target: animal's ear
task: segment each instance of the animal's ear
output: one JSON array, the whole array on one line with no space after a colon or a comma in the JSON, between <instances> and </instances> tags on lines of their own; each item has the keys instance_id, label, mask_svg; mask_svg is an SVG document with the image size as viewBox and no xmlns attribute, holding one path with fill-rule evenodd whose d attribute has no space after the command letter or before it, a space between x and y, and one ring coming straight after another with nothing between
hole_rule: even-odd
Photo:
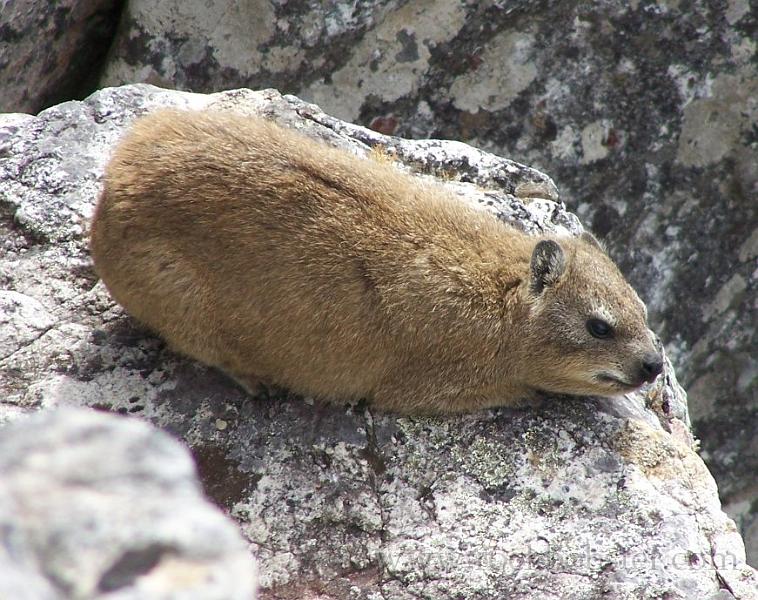
<instances>
[{"instance_id":1,"label":"animal's ear","mask_svg":"<svg viewBox=\"0 0 758 600\"><path fill-rule=\"evenodd\" d=\"M532 254L530 269L531 273L530 288L535 295L541 294L545 287L553 285L559 280L565 269L565 255L560 245L556 242L552 240L542 240L536 244Z\"/></svg>"},{"instance_id":2,"label":"animal's ear","mask_svg":"<svg viewBox=\"0 0 758 600\"><path fill-rule=\"evenodd\" d=\"M585 231L580 235L580 239L604 253L606 253L606 250L603 245L591 232Z\"/></svg>"}]
</instances>

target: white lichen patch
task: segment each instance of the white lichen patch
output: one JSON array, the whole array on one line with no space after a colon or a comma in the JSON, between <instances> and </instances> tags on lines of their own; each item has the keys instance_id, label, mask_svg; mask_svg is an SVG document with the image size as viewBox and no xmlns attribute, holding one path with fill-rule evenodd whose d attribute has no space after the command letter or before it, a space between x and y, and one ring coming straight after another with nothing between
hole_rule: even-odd
<instances>
[{"instance_id":1,"label":"white lichen patch","mask_svg":"<svg viewBox=\"0 0 758 600\"><path fill-rule=\"evenodd\" d=\"M576 145L579 140L579 136L576 131L570 124L561 129L556 138L550 144L550 148L553 155L557 158L572 161L576 159L578 155Z\"/></svg>"},{"instance_id":2,"label":"white lichen patch","mask_svg":"<svg viewBox=\"0 0 758 600\"><path fill-rule=\"evenodd\" d=\"M301 92L303 98L318 104L332 114L346 120L355 120L358 116L364 99L372 96L383 101L393 101L415 92L422 75L427 71L431 48L454 37L465 21L465 11L463 5L455 0L423 0L409 3L387 14L353 49L351 58L342 68L331 74L331 83L321 81L313 84Z\"/></svg>"},{"instance_id":3,"label":"white lichen patch","mask_svg":"<svg viewBox=\"0 0 758 600\"><path fill-rule=\"evenodd\" d=\"M702 318L704 322L708 321L715 315L723 313L732 306L740 302L747 287L747 283L743 277L737 272L720 288L712 302L707 305L703 308L703 314Z\"/></svg>"},{"instance_id":4,"label":"white lichen patch","mask_svg":"<svg viewBox=\"0 0 758 600\"><path fill-rule=\"evenodd\" d=\"M282 72L288 70L296 71L305 58L302 50L296 47L282 47L276 46L268 49L262 56L262 66L270 71L277 72Z\"/></svg>"},{"instance_id":5,"label":"white lichen patch","mask_svg":"<svg viewBox=\"0 0 758 600\"><path fill-rule=\"evenodd\" d=\"M745 262L749 260L752 260L758 256L758 229L756 227L740 246L738 253L738 257L741 262Z\"/></svg>"},{"instance_id":6,"label":"white lichen patch","mask_svg":"<svg viewBox=\"0 0 758 600\"><path fill-rule=\"evenodd\" d=\"M494 37L485 47L480 57L481 63L477 69L468 72L456 79L449 90L456 108L474 113L482 109L490 111L502 110L537 78L537 68L533 58L535 40L532 34L516 30L507 30Z\"/></svg>"},{"instance_id":7,"label":"white lichen patch","mask_svg":"<svg viewBox=\"0 0 758 600\"><path fill-rule=\"evenodd\" d=\"M712 92L709 96L690 102L684 109L684 116L678 146L677 159L682 165L702 167L718 162L739 145L740 136L758 121L758 83L751 68L743 68L735 74L719 74L713 82Z\"/></svg>"},{"instance_id":8,"label":"white lichen patch","mask_svg":"<svg viewBox=\"0 0 758 600\"><path fill-rule=\"evenodd\" d=\"M708 96L712 91L713 80L710 76L700 77L687 66L675 63L669 65L667 69L667 73L678 90L680 99L683 105L687 105L694 99Z\"/></svg>"},{"instance_id":9,"label":"white lichen patch","mask_svg":"<svg viewBox=\"0 0 758 600\"><path fill-rule=\"evenodd\" d=\"M581 164L588 164L604 158L609 155L609 150L606 141L611 124L608 120L602 120L594 121L583 128L581 134L581 143L582 153Z\"/></svg>"},{"instance_id":10,"label":"white lichen patch","mask_svg":"<svg viewBox=\"0 0 758 600\"><path fill-rule=\"evenodd\" d=\"M262 62L262 57L258 47L269 39L276 30L274 9L270 2L255 3L243 2L220 3L216 2L188 3L177 0L169 0L158 2L138 2L130 3L127 10L131 21L140 24L145 33L160 32L168 39L186 37L186 32L192 32L192 36L184 42L175 57L165 53L160 69L161 77L170 82L173 73L184 70L207 59L206 53L211 50L213 59L226 68L234 69L243 77L250 77L258 71ZM109 62L101 84L110 85L122 81L151 81L152 69L144 65L141 73L135 72L135 67L122 58ZM156 54L160 54L166 39L156 36L147 42Z\"/></svg>"},{"instance_id":11,"label":"white lichen patch","mask_svg":"<svg viewBox=\"0 0 758 600\"><path fill-rule=\"evenodd\" d=\"M727 21L730 25L733 25L742 19L742 17L750 12L750 2L747 0L728 0L725 16Z\"/></svg>"}]
</instances>

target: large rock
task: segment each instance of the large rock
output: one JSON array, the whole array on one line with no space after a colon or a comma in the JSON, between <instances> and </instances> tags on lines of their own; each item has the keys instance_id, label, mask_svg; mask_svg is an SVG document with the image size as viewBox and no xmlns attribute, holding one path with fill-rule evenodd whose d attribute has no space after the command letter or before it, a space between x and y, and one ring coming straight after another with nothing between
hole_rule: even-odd
<instances>
[{"instance_id":1,"label":"large rock","mask_svg":"<svg viewBox=\"0 0 758 600\"><path fill-rule=\"evenodd\" d=\"M252 600L255 592L255 566L236 527L203 496L190 455L176 440L142 422L88 410L47 411L0 429L0 598L18 600L50 600L70 598L154 600L187 599Z\"/></svg>"},{"instance_id":2,"label":"large rock","mask_svg":"<svg viewBox=\"0 0 758 600\"><path fill-rule=\"evenodd\" d=\"M237 86L276 87L315 102L339 117L408 137L444 137L463 140L541 167L556 178L568 205L608 243L611 252L648 302L652 318L690 393L693 422L705 456L745 533L750 529L754 560L758 561L758 437L758 379L756 291L758 284L758 177L755 138L758 79L755 66L755 13L747 0L674 2L462 2L458 0L302 3L258 1L238 5L220 1L130 0L102 80L109 85L146 81L206 92Z\"/></svg>"},{"instance_id":3,"label":"large rock","mask_svg":"<svg viewBox=\"0 0 758 600\"><path fill-rule=\"evenodd\" d=\"M110 148L134 117L157 106L228 108L265 115L360 155L376 145L395 155L400 167L423 174L438 174L467 202L478 202L501 218L529 231L556 230L577 234L582 226L558 201L552 181L540 172L454 142L399 140L340 121L293 97L243 90L206 96L128 85L51 108L38 116L8 115L0 119L0 211L3 230L0 381L1 412L6 419L47 406L81 404L143 417L182 437L193 449L206 490L236 518L258 558L264 598L447 599L464 597L495 598L561 598L754 598L757 573L744 563L744 547L732 521L721 511L714 481L693 448L684 396L669 365L657 384L638 393L615 399L553 398L541 410L496 410L449 418L406 418L377 414L367 406L324 406L277 391L252 399L217 372L177 356L122 313L93 274L86 247L86 230Z\"/></svg>"},{"instance_id":4,"label":"large rock","mask_svg":"<svg viewBox=\"0 0 758 600\"><path fill-rule=\"evenodd\" d=\"M95 90L99 72L116 29L122 2L117 0L57 0L53 2L39 0L4 1L0 10L0 112L22 111L35 112L54 103L74 97L81 98L84 90Z\"/></svg>"}]
</instances>

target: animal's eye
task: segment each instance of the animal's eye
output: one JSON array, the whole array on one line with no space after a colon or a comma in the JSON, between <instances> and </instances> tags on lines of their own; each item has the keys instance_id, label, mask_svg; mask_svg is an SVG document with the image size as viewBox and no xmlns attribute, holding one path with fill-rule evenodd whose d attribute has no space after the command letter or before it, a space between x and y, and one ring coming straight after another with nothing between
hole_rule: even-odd
<instances>
[{"instance_id":1,"label":"animal's eye","mask_svg":"<svg viewBox=\"0 0 758 600\"><path fill-rule=\"evenodd\" d=\"M593 337L600 339L605 339L613 337L613 330L612 326L602 319L592 318L587 321L586 325L589 332Z\"/></svg>"}]
</instances>

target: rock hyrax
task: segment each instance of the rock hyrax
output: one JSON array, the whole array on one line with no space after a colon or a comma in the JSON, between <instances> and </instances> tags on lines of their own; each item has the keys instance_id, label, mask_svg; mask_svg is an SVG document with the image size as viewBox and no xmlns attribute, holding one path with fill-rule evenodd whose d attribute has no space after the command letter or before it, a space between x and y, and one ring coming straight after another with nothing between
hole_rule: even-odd
<instances>
[{"instance_id":1,"label":"rock hyrax","mask_svg":"<svg viewBox=\"0 0 758 600\"><path fill-rule=\"evenodd\" d=\"M96 269L113 296L129 313L164 337L178 351L222 369L251 390L259 381L277 384L302 394L338 401L368 398L381 408L411 413L445 413L520 402L540 391L582 395L617 395L651 381L662 371L662 357L646 324L645 306L593 238L531 237L468 205L440 186L411 178L387 163L354 157L266 121L228 113L162 110L140 120L117 147L108 167L92 227L91 248Z\"/></svg>"}]
</instances>

